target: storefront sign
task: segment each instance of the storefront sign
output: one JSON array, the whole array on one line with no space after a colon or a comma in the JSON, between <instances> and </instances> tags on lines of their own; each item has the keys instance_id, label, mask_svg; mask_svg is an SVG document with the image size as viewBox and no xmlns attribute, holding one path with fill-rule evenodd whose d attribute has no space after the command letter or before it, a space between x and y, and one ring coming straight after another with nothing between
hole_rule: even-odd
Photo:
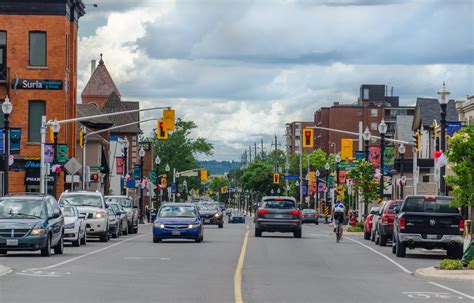
<instances>
[{"instance_id":1,"label":"storefront sign","mask_svg":"<svg viewBox=\"0 0 474 303\"><path fill-rule=\"evenodd\" d=\"M36 80L30 79L19 79L18 84L16 87L16 89L34 90L62 90L63 88L63 81L59 80L48 80L40 79ZM13 83L12 88L15 88Z\"/></svg>"},{"instance_id":2,"label":"storefront sign","mask_svg":"<svg viewBox=\"0 0 474 303\"><path fill-rule=\"evenodd\" d=\"M25 158L24 162L25 178L25 185L39 185L40 183L40 161L38 160L26 160ZM50 175L47 176L47 181L50 182L54 182L54 176Z\"/></svg>"}]
</instances>

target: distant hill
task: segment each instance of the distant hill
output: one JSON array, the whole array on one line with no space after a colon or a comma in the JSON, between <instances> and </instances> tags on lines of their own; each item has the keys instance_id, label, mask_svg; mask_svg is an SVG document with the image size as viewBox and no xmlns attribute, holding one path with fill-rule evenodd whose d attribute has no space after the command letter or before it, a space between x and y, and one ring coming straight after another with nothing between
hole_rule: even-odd
<instances>
[{"instance_id":1,"label":"distant hill","mask_svg":"<svg viewBox=\"0 0 474 303\"><path fill-rule=\"evenodd\" d=\"M232 161L217 161L213 160L211 161L198 161L199 166L208 170L209 174L213 174L222 175L228 172L233 169L240 168L240 162Z\"/></svg>"}]
</instances>

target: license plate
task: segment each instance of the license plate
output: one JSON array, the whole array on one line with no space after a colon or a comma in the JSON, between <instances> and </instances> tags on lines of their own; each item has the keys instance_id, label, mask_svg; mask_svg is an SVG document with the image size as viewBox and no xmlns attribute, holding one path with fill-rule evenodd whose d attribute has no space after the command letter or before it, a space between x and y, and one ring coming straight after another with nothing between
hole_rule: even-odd
<instances>
[{"instance_id":1,"label":"license plate","mask_svg":"<svg viewBox=\"0 0 474 303\"><path fill-rule=\"evenodd\" d=\"M205 222L206 223L210 223L212 221L209 219L205 219L204 223Z\"/></svg>"},{"instance_id":2,"label":"license plate","mask_svg":"<svg viewBox=\"0 0 474 303\"><path fill-rule=\"evenodd\" d=\"M18 239L7 239L6 245L9 246L18 246Z\"/></svg>"},{"instance_id":3,"label":"license plate","mask_svg":"<svg viewBox=\"0 0 474 303\"><path fill-rule=\"evenodd\" d=\"M178 236L182 233L179 231L172 231L172 235L177 236Z\"/></svg>"},{"instance_id":4,"label":"license plate","mask_svg":"<svg viewBox=\"0 0 474 303\"><path fill-rule=\"evenodd\" d=\"M275 218L283 218L283 215L281 214L277 214L276 213Z\"/></svg>"},{"instance_id":5,"label":"license plate","mask_svg":"<svg viewBox=\"0 0 474 303\"><path fill-rule=\"evenodd\" d=\"M427 239L436 239L439 237L436 235L427 235Z\"/></svg>"}]
</instances>

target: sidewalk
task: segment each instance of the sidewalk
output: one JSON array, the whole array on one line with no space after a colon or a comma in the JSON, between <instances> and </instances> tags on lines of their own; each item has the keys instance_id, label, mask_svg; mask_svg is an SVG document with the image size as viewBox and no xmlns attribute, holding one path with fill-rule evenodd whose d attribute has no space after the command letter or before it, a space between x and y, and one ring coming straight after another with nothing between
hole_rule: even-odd
<instances>
[{"instance_id":1,"label":"sidewalk","mask_svg":"<svg viewBox=\"0 0 474 303\"><path fill-rule=\"evenodd\" d=\"M448 281L457 281L470 282L474 282L474 270L444 270L438 269L434 267L429 267L427 268L421 268L416 270L413 274L414 276L419 278L428 279Z\"/></svg>"},{"instance_id":2,"label":"sidewalk","mask_svg":"<svg viewBox=\"0 0 474 303\"><path fill-rule=\"evenodd\" d=\"M12 268L7 267L0 265L0 277L5 275L13 271Z\"/></svg>"}]
</instances>

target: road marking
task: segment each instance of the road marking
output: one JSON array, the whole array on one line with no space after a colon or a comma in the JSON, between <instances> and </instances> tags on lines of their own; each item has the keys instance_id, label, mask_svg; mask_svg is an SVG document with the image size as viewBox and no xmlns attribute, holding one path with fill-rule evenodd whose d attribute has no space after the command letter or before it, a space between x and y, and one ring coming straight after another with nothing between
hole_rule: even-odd
<instances>
[{"instance_id":1,"label":"road marking","mask_svg":"<svg viewBox=\"0 0 474 303\"><path fill-rule=\"evenodd\" d=\"M471 296L459 291L453 289L446 286L442 285L438 283L429 281L428 283L430 284L444 289L455 293L465 297L471 300L474 300L474 296Z\"/></svg>"},{"instance_id":2,"label":"road marking","mask_svg":"<svg viewBox=\"0 0 474 303\"><path fill-rule=\"evenodd\" d=\"M348 237L345 239L347 239L356 243L366 248L384 258L401 269L403 271L406 273L411 275L413 273L407 269L403 266L387 256L372 248L358 241Z\"/></svg>"},{"instance_id":3,"label":"road marking","mask_svg":"<svg viewBox=\"0 0 474 303\"><path fill-rule=\"evenodd\" d=\"M243 242L241 251L235 272L234 277L234 291L235 303L243 303L241 286L242 276L242 271L245 257L247 244L248 240L249 231L248 228L248 224L247 226L247 230L245 234Z\"/></svg>"},{"instance_id":4,"label":"road marking","mask_svg":"<svg viewBox=\"0 0 474 303\"><path fill-rule=\"evenodd\" d=\"M410 298L415 299L420 299L424 300L432 298L439 298L449 300L453 299L462 300L463 298L462 296L458 296L451 293L428 292L421 291L417 292L402 292Z\"/></svg>"},{"instance_id":5,"label":"road marking","mask_svg":"<svg viewBox=\"0 0 474 303\"><path fill-rule=\"evenodd\" d=\"M103 251L122 244L127 242L141 237L147 236L150 234L146 233L148 234L139 235L119 242L105 247L88 253L83 255L78 256L50 266L39 268L29 269L32 270L42 270L49 269L61 266L85 257L93 255Z\"/></svg>"}]
</instances>

